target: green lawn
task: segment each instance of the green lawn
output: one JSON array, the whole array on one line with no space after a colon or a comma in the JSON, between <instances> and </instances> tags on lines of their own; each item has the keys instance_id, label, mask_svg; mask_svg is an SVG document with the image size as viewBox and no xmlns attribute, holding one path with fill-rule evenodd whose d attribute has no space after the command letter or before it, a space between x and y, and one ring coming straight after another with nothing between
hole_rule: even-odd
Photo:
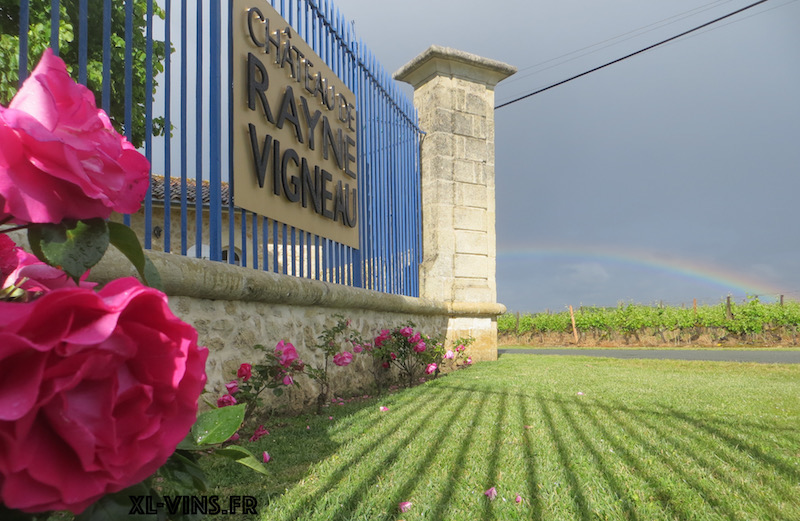
<instances>
[{"instance_id":1,"label":"green lawn","mask_svg":"<svg viewBox=\"0 0 800 521\"><path fill-rule=\"evenodd\" d=\"M463 520L484 519L583 520L736 519L759 520L800 519L800 366L511 355L505 355L497 362L483 363L429 383L380 398L362 399L328 409L324 415L275 420L268 424L271 434L254 443L242 442L256 452L269 451L272 478L264 479L234 464L216 463L208 469L219 486L207 494L255 496L263 520ZM496 486L498 497L490 502L483 491ZM401 500L414 503L405 514L397 509ZM513 501L518 493L523 503Z\"/></svg>"}]
</instances>

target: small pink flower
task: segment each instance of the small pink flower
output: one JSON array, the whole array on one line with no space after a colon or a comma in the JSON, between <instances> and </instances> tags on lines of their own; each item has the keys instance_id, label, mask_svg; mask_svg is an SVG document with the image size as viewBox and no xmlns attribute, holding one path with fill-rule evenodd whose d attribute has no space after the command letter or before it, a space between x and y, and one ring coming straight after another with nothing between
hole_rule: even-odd
<instances>
[{"instance_id":1,"label":"small pink flower","mask_svg":"<svg viewBox=\"0 0 800 521\"><path fill-rule=\"evenodd\" d=\"M298 359L298 355L294 346L290 343L281 340L276 346L275 350L275 354L279 359L279 364L285 368L289 368L291 366L292 362Z\"/></svg>"},{"instance_id":2,"label":"small pink flower","mask_svg":"<svg viewBox=\"0 0 800 521\"><path fill-rule=\"evenodd\" d=\"M330 420L334 420L334 417L333 416L329 416L328 419Z\"/></svg>"},{"instance_id":3,"label":"small pink flower","mask_svg":"<svg viewBox=\"0 0 800 521\"><path fill-rule=\"evenodd\" d=\"M384 362L381 364L384 369L389 369L390 365L390 363L388 362Z\"/></svg>"},{"instance_id":4,"label":"small pink flower","mask_svg":"<svg viewBox=\"0 0 800 521\"><path fill-rule=\"evenodd\" d=\"M494 500L497 496L497 492L495 487L492 487L487 490L483 493L491 500Z\"/></svg>"},{"instance_id":5,"label":"small pink flower","mask_svg":"<svg viewBox=\"0 0 800 521\"><path fill-rule=\"evenodd\" d=\"M364 348L359 344L354 344L353 348L353 352L356 354L359 354L363 352Z\"/></svg>"},{"instance_id":6,"label":"small pink flower","mask_svg":"<svg viewBox=\"0 0 800 521\"><path fill-rule=\"evenodd\" d=\"M579 396L583 396L585 394L582 392L577 392L578 397Z\"/></svg>"},{"instance_id":7,"label":"small pink flower","mask_svg":"<svg viewBox=\"0 0 800 521\"><path fill-rule=\"evenodd\" d=\"M242 378L243 381L248 381L251 377L252 365L248 363L244 363L240 365L240 366L237 372L237 377Z\"/></svg>"},{"instance_id":8,"label":"small pink flower","mask_svg":"<svg viewBox=\"0 0 800 521\"><path fill-rule=\"evenodd\" d=\"M465 362L466 365L471 365L473 362L471 357L470 358L469 356Z\"/></svg>"},{"instance_id":9,"label":"small pink flower","mask_svg":"<svg viewBox=\"0 0 800 521\"><path fill-rule=\"evenodd\" d=\"M414 333L413 328L412 328L408 326L401 329L400 329L399 333L406 338L407 338L411 337Z\"/></svg>"},{"instance_id":10,"label":"small pink flower","mask_svg":"<svg viewBox=\"0 0 800 521\"><path fill-rule=\"evenodd\" d=\"M225 386L228 391L228 393L232 395L238 392L238 382L234 380L226 384L225 385Z\"/></svg>"},{"instance_id":11,"label":"small pink flower","mask_svg":"<svg viewBox=\"0 0 800 521\"><path fill-rule=\"evenodd\" d=\"M465 350L465 346L462 344L458 346L457 345L456 351L459 352L463 352Z\"/></svg>"},{"instance_id":12,"label":"small pink flower","mask_svg":"<svg viewBox=\"0 0 800 521\"><path fill-rule=\"evenodd\" d=\"M409 338L409 342L413 344L415 344L423 340L422 339L421 335L418 332Z\"/></svg>"},{"instance_id":13,"label":"small pink flower","mask_svg":"<svg viewBox=\"0 0 800 521\"><path fill-rule=\"evenodd\" d=\"M237 441L240 439L240 436L237 430L228 440L228 441L232 442Z\"/></svg>"},{"instance_id":14,"label":"small pink flower","mask_svg":"<svg viewBox=\"0 0 800 521\"><path fill-rule=\"evenodd\" d=\"M447 350L444 356L444 359L453 359L454 357L455 356L453 351L451 350Z\"/></svg>"},{"instance_id":15,"label":"small pink flower","mask_svg":"<svg viewBox=\"0 0 800 521\"><path fill-rule=\"evenodd\" d=\"M271 457L267 451L264 451L262 455L262 458L264 463L268 463L271 459Z\"/></svg>"},{"instance_id":16,"label":"small pink flower","mask_svg":"<svg viewBox=\"0 0 800 521\"><path fill-rule=\"evenodd\" d=\"M518 493L515 498L515 503L520 504L522 502L522 498Z\"/></svg>"},{"instance_id":17,"label":"small pink flower","mask_svg":"<svg viewBox=\"0 0 800 521\"><path fill-rule=\"evenodd\" d=\"M218 408L234 405L237 403L236 399L232 395L226 394L219 398L217 402Z\"/></svg>"},{"instance_id":18,"label":"small pink flower","mask_svg":"<svg viewBox=\"0 0 800 521\"><path fill-rule=\"evenodd\" d=\"M385 412L389 410L389 408L385 406L380 406L380 408L379 408L381 412Z\"/></svg>"},{"instance_id":19,"label":"small pink flower","mask_svg":"<svg viewBox=\"0 0 800 521\"><path fill-rule=\"evenodd\" d=\"M425 369L426 374L433 374L437 369L437 364L435 363L431 363L427 365L426 370Z\"/></svg>"},{"instance_id":20,"label":"small pink flower","mask_svg":"<svg viewBox=\"0 0 800 521\"><path fill-rule=\"evenodd\" d=\"M284 385L289 386L294 384L293 379L291 375L285 375L282 381Z\"/></svg>"},{"instance_id":21,"label":"small pink flower","mask_svg":"<svg viewBox=\"0 0 800 521\"><path fill-rule=\"evenodd\" d=\"M390 357L392 360L396 360L397 359L397 355L393 352L390 352Z\"/></svg>"},{"instance_id":22,"label":"small pink flower","mask_svg":"<svg viewBox=\"0 0 800 521\"><path fill-rule=\"evenodd\" d=\"M346 351L334 355L333 360L334 364L341 366L346 366L351 363L353 358L352 354Z\"/></svg>"},{"instance_id":23,"label":"small pink flower","mask_svg":"<svg viewBox=\"0 0 800 521\"><path fill-rule=\"evenodd\" d=\"M389 339L392 333L388 330L382 330L379 336L374 339L374 346L377 347L381 347L385 341Z\"/></svg>"},{"instance_id":24,"label":"small pink flower","mask_svg":"<svg viewBox=\"0 0 800 521\"><path fill-rule=\"evenodd\" d=\"M311 429L310 425L307 425L306 428L307 431L310 431Z\"/></svg>"},{"instance_id":25,"label":"small pink flower","mask_svg":"<svg viewBox=\"0 0 800 521\"><path fill-rule=\"evenodd\" d=\"M413 348L415 352L420 353L424 352L426 349L426 345L424 341L419 341Z\"/></svg>"},{"instance_id":26,"label":"small pink flower","mask_svg":"<svg viewBox=\"0 0 800 521\"><path fill-rule=\"evenodd\" d=\"M404 502L400 502L398 506L400 511L401 512L405 513L406 512L411 508L413 504L410 502L406 501Z\"/></svg>"},{"instance_id":27,"label":"small pink flower","mask_svg":"<svg viewBox=\"0 0 800 521\"><path fill-rule=\"evenodd\" d=\"M265 425L259 425L259 426L255 431L251 437L250 436L249 441L254 442L266 435L269 435L269 431L263 426Z\"/></svg>"}]
</instances>

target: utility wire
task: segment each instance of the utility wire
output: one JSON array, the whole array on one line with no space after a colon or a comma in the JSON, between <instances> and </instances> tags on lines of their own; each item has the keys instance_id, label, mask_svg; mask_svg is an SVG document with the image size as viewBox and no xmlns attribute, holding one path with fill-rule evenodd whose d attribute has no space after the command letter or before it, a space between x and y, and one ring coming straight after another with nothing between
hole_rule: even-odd
<instances>
[{"instance_id":1,"label":"utility wire","mask_svg":"<svg viewBox=\"0 0 800 521\"><path fill-rule=\"evenodd\" d=\"M711 3L703 5L689 11L683 12L647 25L578 49L520 69L514 76L504 81L503 85L505 85L528 78L532 75L560 66L566 63L600 51L601 50L618 44L633 38L639 37L646 33L662 28L704 11L719 7L720 2L727 3L733 0L718 0ZM531 70L553 62L558 62L540 69L531 71ZM561 61L557 60L578 54L577 56ZM596 47L596 49L583 53L582 52ZM519 74L526 71L530 71L525 74Z\"/></svg>"},{"instance_id":2,"label":"utility wire","mask_svg":"<svg viewBox=\"0 0 800 521\"><path fill-rule=\"evenodd\" d=\"M650 50L654 48L682 37L696 31L755 7L768 1L769 0L760 0L754 3L730 13L674 36L607 63L538 90L501 104L495 107L496 110L528 98L569 82L609 66Z\"/></svg>"}]
</instances>

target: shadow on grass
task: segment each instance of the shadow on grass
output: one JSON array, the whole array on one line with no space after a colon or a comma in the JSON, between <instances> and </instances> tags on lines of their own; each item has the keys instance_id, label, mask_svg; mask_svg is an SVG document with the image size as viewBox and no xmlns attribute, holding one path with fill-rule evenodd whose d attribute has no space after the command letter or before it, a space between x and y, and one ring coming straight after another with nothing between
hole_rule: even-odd
<instances>
[{"instance_id":1,"label":"shadow on grass","mask_svg":"<svg viewBox=\"0 0 800 521\"><path fill-rule=\"evenodd\" d=\"M571 497L578 514L582 520L588 520L593 519L589 506L588 501L583 491L583 484L579 481L571 460L569 456L568 447L570 445L561 430L557 428L552 414L548 405L548 400L543 399L541 396L537 396L537 402L541 410L542 414L551 436L556 445L557 450L560 462L563 468L564 474L569 484L572 491Z\"/></svg>"},{"instance_id":2,"label":"shadow on grass","mask_svg":"<svg viewBox=\"0 0 800 521\"><path fill-rule=\"evenodd\" d=\"M408 431L407 435L396 443L389 454L382 459L370 475L363 479L357 489L353 491L347 499L340 503L339 508L331 515L330 519L341 521L347 521L351 519L350 515L356 508L385 469L396 464L401 454L424 430L428 430L432 420L439 414L439 406L433 405L430 410L414 428ZM407 500L418 484L419 476L430 468L429 462L441 448L447 437L449 431L464 411L464 407L456 407L444 424L433 439L422 457L418 457L416 462L410 468L410 477L401 485L395 488L391 494L391 499L387 500L387 513L384 519L394 519L399 503ZM441 393L437 405L448 397L445 393ZM411 413L405 420L406 425L412 420ZM467 400L465 395L460 401ZM441 422L437 418L436 425Z\"/></svg>"},{"instance_id":3,"label":"shadow on grass","mask_svg":"<svg viewBox=\"0 0 800 521\"><path fill-rule=\"evenodd\" d=\"M414 418L418 399L407 394L409 402L401 409L394 405L392 409L391 421L376 426L381 431L373 441L345 460L338 464L337 468L313 494L303 497L295 507L280 518L288 521L298 519L304 511L313 510L315 501L334 489L338 484L348 476L350 470L364 458L376 458L376 449L385 445L385 438L394 432L401 429L407 433L403 439L394 444L390 453L382 458L370 475L368 479L362 479L353 492L341 503L341 507L325 515L325 519L338 518L354 509L359 500L373 484L383 468L392 465L397 459L401 452L431 421L439 410L437 406L442 404L449 398L443 393L436 402L431 404L430 411L423 417L419 419ZM416 425L412 429L410 424L411 420L416 421Z\"/></svg>"},{"instance_id":4,"label":"shadow on grass","mask_svg":"<svg viewBox=\"0 0 800 521\"><path fill-rule=\"evenodd\" d=\"M432 513L432 520L441 521L445 519L457 484L463 477L467 462L466 457L470 449L475 438L471 429L470 432L464 438L453 465L453 470L447 477L447 485L435 508ZM470 421L470 425L474 426L482 415L488 400L488 396L483 394L478 406L474 408L472 416Z\"/></svg>"},{"instance_id":5,"label":"shadow on grass","mask_svg":"<svg viewBox=\"0 0 800 521\"><path fill-rule=\"evenodd\" d=\"M520 423L525 431L523 437L524 450L526 465L527 496L530 503L532 521L542 521L542 503L540 495L540 478L537 469L538 459L534 452L532 440L533 435L526 426L528 426L532 423L531 419L529 399L521 396L517 400L518 411Z\"/></svg>"},{"instance_id":6,"label":"shadow on grass","mask_svg":"<svg viewBox=\"0 0 800 521\"><path fill-rule=\"evenodd\" d=\"M480 392L494 397L492 403L516 402L520 423L530 425L532 418L540 420L553 444L562 474L570 488L570 498L576 519L593 519L600 514L593 506L597 491L607 490L613 497L600 503L617 503L621 519L648 520L655 505L669 518L686 519L708 516L730 519L788 519L800 512L800 502L796 487L800 480L800 470L789 461L797 434L795 430L756 421L694 414L656 403L651 406L639 407L584 398L536 395L535 401L527 394L460 384L447 387L452 391ZM539 491L540 486L548 487L553 483L541 483L532 430L523 436L531 519L540 520L548 509ZM577 451L590 457L592 469L580 468L574 457ZM491 519L492 506L483 505L483 519ZM496 434L492 439L495 446L502 442ZM612 450L603 449L597 440L603 441ZM498 412L498 421L505 421L504 413ZM494 470L489 469L488 476L492 480Z\"/></svg>"},{"instance_id":7,"label":"shadow on grass","mask_svg":"<svg viewBox=\"0 0 800 521\"><path fill-rule=\"evenodd\" d=\"M626 488L621 481L619 476L615 474L611 468L606 454L603 454L591 440L591 436L580 425L564 402L558 402L559 411L584 449L591 455L596 467L608 484L617 501L621 505L625 518L636 521L640 518L630 498Z\"/></svg>"},{"instance_id":8,"label":"shadow on grass","mask_svg":"<svg viewBox=\"0 0 800 521\"><path fill-rule=\"evenodd\" d=\"M502 430L507 412L507 393L500 393L499 402L496 408L496 418L494 422L491 445L492 449L489 456L489 463L486 474L486 483L492 485L498 482L499 461L500 449L503 445L502 434ZM483 501L483 520L488 521L493 520L494 504L492 501Z\"/></svg>"}]
</instances>

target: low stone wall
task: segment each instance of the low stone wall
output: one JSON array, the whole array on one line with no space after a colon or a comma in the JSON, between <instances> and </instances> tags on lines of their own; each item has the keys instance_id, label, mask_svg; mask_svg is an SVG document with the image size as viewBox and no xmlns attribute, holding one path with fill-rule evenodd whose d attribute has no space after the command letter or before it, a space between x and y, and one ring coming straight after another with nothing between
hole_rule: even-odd
<instances>
[{"instance_id":1,"label":"low stone wall","mask_svg":"<svg viewBox=\"0 0 800 521\"><path fill-rule=\"evenodd\" d=\"M352 325L365 339L374 338L380 330L412 322L421 333L451 340L463 336L474 336L477 340L469 352L475 361L496 359L496 316L504 311L504 307L497 304L448 303L383 293L266 272L171 254L147 252L160 273L174 313L198 330L201 343L211 350L207 366L209 399L224 393L224 384L234 378L239 364L254 361L259 353L252 347L258 343L272 349L280 340L291 342L297 349L301 359L311 364L321 361L321 352L311 349L324 329L336 323L335 314L351 319ZM360 394L374 387L371 356L354 357L353 365L344 368L334 367L332 388L335 393L345 395ZM116 278L136 275L130 263L111 247L102 262L92 270L91 280L103 283ZM303 377L299 387L271 404L277 407L299 410L314 405L317 393L316 387Z\"/></svg>"}]
</instances>

